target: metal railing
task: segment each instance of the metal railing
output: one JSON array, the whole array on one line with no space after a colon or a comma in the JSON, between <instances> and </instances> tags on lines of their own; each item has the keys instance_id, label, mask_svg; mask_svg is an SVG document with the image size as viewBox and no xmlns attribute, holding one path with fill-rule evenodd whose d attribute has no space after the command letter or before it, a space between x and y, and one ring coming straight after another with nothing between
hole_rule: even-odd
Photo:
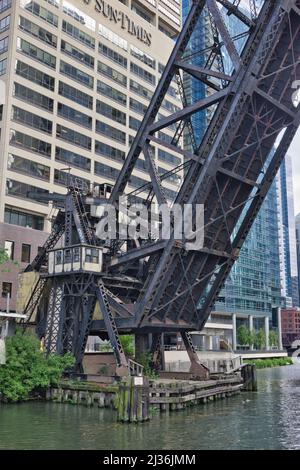
<instances>
[{"instance_id":1,"label":"metal railing","mask_svg":"<svg viewBox=\"0 0 300 470\"><path fill-rule=\"evenodd\" d=\"M144 366L136 362L131 359L128 359L128 363L129 371L131 376L143 376L143 372Z\"/></svg>"}]
</instances>

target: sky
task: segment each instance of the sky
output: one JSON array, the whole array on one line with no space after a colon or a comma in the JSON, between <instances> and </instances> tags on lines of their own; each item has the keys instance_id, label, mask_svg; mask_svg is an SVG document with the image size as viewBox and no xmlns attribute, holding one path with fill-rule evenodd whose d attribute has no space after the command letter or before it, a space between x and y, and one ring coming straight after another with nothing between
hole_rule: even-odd
<instances>
[{"instance_id":1,"label":"sky","mask_svg":"<svg viewBox=\"0 0 300 470\"><path fill-rule=\"evenodd\" d=\"M295 215L300 214L300 128L292 143L288 152L292 156L293 175L294 197Z\"/></svg>"}]
</instances>

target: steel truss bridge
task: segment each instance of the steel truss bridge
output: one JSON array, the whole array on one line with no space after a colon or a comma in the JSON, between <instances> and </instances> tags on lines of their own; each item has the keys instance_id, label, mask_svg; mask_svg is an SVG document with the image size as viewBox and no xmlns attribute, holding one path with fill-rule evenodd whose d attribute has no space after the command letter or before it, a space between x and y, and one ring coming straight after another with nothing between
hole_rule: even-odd
<instances>
[{"instance_id":1,"label":"steel truss bridge","mask_svg":"<svg viewBox=\"0 0 300 470\"><path fill-rule=\"evenodd\" d=\"M76 358L76 368L80 369L88 335L108 337L114 350L120 374L127 374L128 364L119 338L120 334L133 333L140 337L152 333L152 353L158 358L162 332L180 332L194 366L205 375L207 371L198 362L189 331L202 330L218 295L235 261L300 123L300 109L292 99L294 83L300 76L300 0L249 1L250 8L245 8L245 0L193 0L190 11L121 170L108 199L84 190L75 180L70 180L67 194L63 199L56 195L50 196L59 209L50 234L42 250L26 271L37 271L40 275L25 309L27 324L34 320L40 335L44 337L47 353L72 351ZM108 202L116 206L126 190L141 153L144 158L151 182L139 190L129 194L129 200L135 200L140 192L147 193L146 203L171 204L164 184L165 178L180 171L183 177L174 202L178 204L204 204L204 245L202 249L186 251L184 244L175 239L173 226L169 240L139 240L135 243L117 239L108 244L95 236L95 225L99 220L94 217L92 208ZM65 249L78 245L103 248L103 265L100 272L85 270L50 275L45 269L49 255L61 238ZM203 66L195 65L189 47L189 42L200 18L205 16L211 24L211 43L201 52ZM178 154L184 163L164 176L159 174L150 146L155 143ZM173 80L178 82L183 107L167 117L162 117L159 111ZM196 102L188 103L183 77L191 77L204 85L207 94ZM245 45L240 51L226 24L226 16L232 16L243 24ZM192 117L198 113L210 117L206 131L198 147ZM162 139L160 132L165 129L172 130L174 136L168 140ZM190 151L181 149L182 135L189 143ZM230 71L224 66L224 52L231 63ZM97 319L94 314L96 304L100 305L100 314Z\"/></svg>"}]
</instances>

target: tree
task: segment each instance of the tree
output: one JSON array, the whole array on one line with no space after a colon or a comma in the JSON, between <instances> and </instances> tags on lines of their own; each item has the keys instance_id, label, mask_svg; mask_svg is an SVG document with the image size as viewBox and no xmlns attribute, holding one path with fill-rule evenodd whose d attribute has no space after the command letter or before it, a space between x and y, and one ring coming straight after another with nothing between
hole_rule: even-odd
<instances>
[{"instance_id":1,"label":"tree","mask_svg":"<svg viewBox=\"0 0 300 470\"><path fill-rule=\"evenodd\" d=\"M243 346L247 346L246 345L250 346L252 343L252 334L249 328L245 325L241 325L238 329L237 331L237 335L238 343Z\"/></svg>"},{"instance_id":2,"label":"tree","mask_svg":"<svg viewBox=\"0 0 300 470\"><path fill-rule=\"evenodd\" d=\"M265 348L266 346L266 336L265 331L262 327L261 329L257 331L255 335L254 344L255 348L260 350Z\"/></svg>"},{"instance_id":3,"label":"tree","mask_svg":"<svg viewBox=\"0 0 300 470\"><path fill-rule=\"evenodd\" d=\"M269 342L270 346L277 346L278 348L279 344L278 331L274 330L270 330L269 335Z\"/></svg>"},{"instance_id":4,"label":"tree","mask_svg":"<svg viewBox=\"0 0 300 470\"><path fill-rule=\"evenodd\" d=\"M4 264L9 261L9 258L6 251L3 247L0 246L0 265Z\"/></svg>"},{"instance_id":5,"label":"tree","mask_svg":"<svg viewBox=\"0 0 300 470\"><path fill-rule=\"evenodd\" d=\"M121 335L120 338L121 343L124 351L127 356L134 357L135 347L134 335Z\"/></svg>"},{"instance_id":6,"label":"tree","mask_svg":"<svg viewBox=\"0 0 300 470\"><path fill-rule=\"evenodd\" d=\"M12 264L18 266L19 263L16 261L11 261L9 257L5 248L1 246L0 247L0 267L1 265ZM7 268L4 269L1 269L0 272L5 272L10 270Z\"/></svg>"},{"instance_id":7,"label":"tree","mask_svg":"<svg viewBox=\"0 0 300 470\"><path fill-rule=\"evenodd\" d=\"M30 334L24 334L18 329L15 335L6 339L6 364L0 367L0 400L8 402L15 402L28 399L34 394L45 390L52 385L56 385L61 378L65 370L69 369L74 365L75 361L73 356L69 354L62 356L54 354L47 357L40 350L40 344L38 339L34 336Z\"/></svg>"}]
</instances>

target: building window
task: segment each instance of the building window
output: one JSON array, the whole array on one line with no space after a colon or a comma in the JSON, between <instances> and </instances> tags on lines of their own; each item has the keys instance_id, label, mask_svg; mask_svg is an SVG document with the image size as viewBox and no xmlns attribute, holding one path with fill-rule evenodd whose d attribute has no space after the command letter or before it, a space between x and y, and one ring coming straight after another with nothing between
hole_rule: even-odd
<instances>
[{"instance_id":1,"label":"building window","mask_svg":"<svg viewBox=\"0 0 300 470\"><path fill-rule=\"evenodd\" d=\"M69 185L69 174L66 172L55 169L54 174L54 183L55 183L59 185L65 186L65 187ZM82 183L85 187L89 188L89 180L76 176L76 179L77 181Z\"/></svg>"},{"instance_id":2,"label":"building window","mask_svg":"<svg viewBox=\"0 0 300 470\"><path fill-rule=\"evenodd\" d=\"M156 63L155 59L150 56L134 46L131 45L130 51L131 49L131 55L150 67L155 70L156 70Z\"/></svg>"},{"instance_id":3,"label":"building window","mask_svg":"<svg viewBox=\"0 0 300 470\"><path fill-rule=\"evenodd\" d=\"M98 72L103 75L115 81L121 85L125 87L127 87L127 77L123 74L119 72L107 65L99 61L98 62Z\"/></svg>"},{"instance_id":4,"label":"building window","mask_svg":"<svg viewBox=\"0 0 300 470\"><path fill-rule=\"evenodd\" d=\"M51 156L51 144L47 142L41 140L15 130L11 130L10 144L19 147L24 148L35 153L37 153L50 158Z\"/></svg>"},{"instance_id":5,"label":"building window","mask_svg":"<svg viewBox=\"0 0 300 470\"><path fill-rule=\"evenodd\" d=\"M60 0L44 0L48 3L58 9L59 9L60 4Z\"/></svg>"},{"instance_id":6,"label":"building window","mask_svg":"<svg viewBox=\"0 0 300 470\"><path fill-rule=\"evenodd\" d=\"M14 260L14 247L15 245L13 241L6 240L4 244L4 248L7 255L9 259L10 260Z\"/></svg>"},{"instance_id":7,"label":"building window","mask_svg":"<svg viewBox=\"0 0 300 470\"><path fill-rule=\"evenodd\" d=\"M131 116L129 118L129 127L132 129L137 131L139 128L141 124L141 121Z\"/></svg>"},{"instance_id":8,"label":"building window","mask_svg":"<svg viewBox=\"0 0 300 470\"><path fill-rule=\"evenodd\" d=\"M93 37L82 31L73 25L68 22L64 20L63 19L62 26L62 30L70 36L77 40L83 44L93 49L95 49L95 40Z\"/></svg>"},{"instance_id":9,"label":"building window","mask_svg":"<svg viewBox=\"0 0 300 470\"><path fill-rule=\"evenodd\" d=\"M55 69L56 67L56 57L28 42L23 39L19 38L17 38L17 50L38 61L51 68Z\"/></svg>"},{"instance_id":10,"label":"building window","mask_svg":"<svg viewBox=\"0 0 300 470\"><path fill-rule=\"evenodd\" d=\"M180 165L182 162L180 158L173 155L163 150L159 149L158 150L158 160L169 163L169 164L173 164L176 166Z\"/></svg>"},{"instance_id":11,"label":"building window","mask_svg":"<svg viewBox=\"0 0 300 470\"><path fill-rule=\"evenodd\" d=\"M180 20L174 15L170 13L167 9L160 5L158 5L158 10L170 19L176 24L179 26L180 26Z\"/></svg>"},{"instance_id":12,"label":"building window","mask_svg":"<svg viewBox=\"0 0 300 470\"><path fill-rule=\"evenodd\" d=\"M156 79L155 76L146 70L136 64L132 62L130 64L130 71L137 76L153 85L157 84L156 83Z\"/></svg>"},{"instance_id":13,"label":"building window","mask_svg":"<svg viewBox=\"0 0 300 470\"><path fill-rule=\"evenodd\" d=\"M148 106L147 106L140 102L132 98L130 98L130 109L139 114L143 115L146 113Z\"/></svg>"},{"instance_id":14,"label":"building window","mask_svg":"<svg viewBox=\"0 0 300 470\"><path fill-rule=\"evenodd\" d=\"M7 206L5 208L5 223L34 229L38 230L43 231L44 227L44 217L35 215L20 211Z\"/></svg>"},{"instance_id":15,"label":"building window","mask_svg":"<svg viewBox=\"0 0 300 470\"><path fill-rule=\"evenodd\" d=\"M159 131L158 134L158 138L163 141L169 144L171 144L173 139L173 137L163 132Z\"/></svg>"},{"instance_id":16,"label":"building window","mask_svg":"<svg viewBox=\"0 0 300 470\"><path fill-rule=\"evenodd\" d=\"M118 53L114 50L101 43L99 43L99 47L98 49L100 54L101 54L118 64L120 66L127 69L127 60L125 57Z\"/></svg>"},{"instance_id":17,"label":"building window","mask_svg":"<svg viewBox=\"0 0 300 470\"><path fill-rule=\"evenodd\" d=\"M148 100L151 100L153 95L153 92L143 86L137 82L133 80L130 80L130 90L144 98Z\"/></svg>"},{"instance_id":18,"label":"building window","mask_svg":"<svg viewBox=\"0 0 300 470\"><path fill-rule=\"evenodd\" d=\"M31 127L40 131L48 134L52 134L52 121L49 120L15 106L12 106L12 120L19 122L29 127Z\"/></svg>"},{"instance_id":19,"label":"building window","mask_svg":"<svg viewBox=\"0 0 300 470\"><path fill-rule=\"evenodd\" d=\"M2 13L11 7L12 3L12 0L0 0L0 14Z\"/></svg>"},{"instance_id":20,"label":"building window","mask_svg":"<svg viewBox=\"0 0 300 470\"><path fill-rule=\"evenodd\" d=\"M14 83L14 88L13 95L18 98L37 107L42 108L50 112L53 112L53 108L54 100L37 92L18 83Z\"/></svg>"},{"instance_id":21,"label":"building window","mask_svg":"<svg viewBox=\"0 0 300 470\"><path fill-rule=\"evenodd\" d=\"M32 36L39 39L40 40L51 46L56 48L57 46L57 36L44 29L37 25L33 23L27 19L20 16L19 19L19 27L24 31L25 31Z\"/></svg>"},{"instance_id":22,"label":"building window","mask_svg":"<svg viewBox=\"0 0 300 470\"><path fill-rule=\"evenodd\" d=\"M180 184L181 180L181 178L178 174L174 173L170 173L169 175L165 177L166 178L164 179L173 184ZM160 175L164 175L164 174L168 173L169 170L166 169L162 167L158 166L158 171Z\"/></svg>"},{"instance_id":23,"label":"building window","mask_svg":"<svg viewBox=\"0 0 300 470\"><path fill-rule=\"evenodd\" d=\"M22 244L21 257L21 262L28 263L30 263L31 245L27 244Z\"/></svg>"},{"instance_id":24,"label":"building window","mask_svg":"<svg viewBox=\"0 0 300 470\"><path fill-rule=\"evenodd\" d=\"M102 95L112 99L113 100L125 106L127 105L127 99L126 94L123 93L107 84L102 81L97 80L97 92Z\"/></svg>"},{"instance_id":25,"label":"building window","mask_svg":"<svg viewBox=\"0 0 300 470\"><path fill-rule=\"evenodd\" d=\"M94 82L94 81L93 77L73 66L61 60L60 63L60 72L81 83L90 88L93 88Z\"/></svg>"},{"instance_id":26,"label":"building window","mask_svg":"<svg viewBox=\"0 0 300 470\"><path fill-rule=\"evenodd\" d=\"M178 96L179 94L178 89L177 91L174 87L170 86L169 87L167 91L167 95L168 94L174 98L176 98L178 101Z\"/></svg>"},{"instance_id":27,"label":"building window","mask_svg":"<svg viewBox=\"0 0 300 470\"><path fill-rule=\"evenodd\" d=\"M7 58L6 58L0 61L0 76L4 75L6 73L7 67Z\"/></svg>"},{"instance_id":28,"label":"building window","mask_svg":"<svg viewBox=\"0 0 300 470\"><path fill-rule=\"evenodd\" d=\"M8 282L2 282L2 297L5 298L11 298L12 294L12 283Z\"/></svg>"},{"instance_id":29,"label":"building window","mask_svg":"<svg viewBox=\"0 0 300 470\"><path fill-rule=\"evenodd\" d=\"M4 18L0 19L0 33L2 33L7 30L8 30L10 26L10 22L11 16L9 15Z\"/></svg>"},{"instance_id":30,"label":"building window","mask_svg":"<svg viewBox=\"0 0 300 470\"><path fill-rule=\"evenodd\" d=\"M72 166L80 168L86 171L90 171L91 167L91 163L90 159L89 159L71 151L64 149L60 147L56 147L55 156L55 160L63 162L68 164Z\"/></svg>"},{"instance_id":31,"label":"building window","mask_svg":"<svg viewBox=\"0 0 300 470\"><path fill-rule=\"evenodd\" d=\"M126 144L126 133L121 131L114 127L107 124L102 121L100 121L96 120L96 132L105 136L110 139L115 140L123 144Z\"/></svg>"},{"instance_id":32,"label":"building window","mask_svg":"<svg viewBox=\"0 0 300 470\"><path fill-rule=\"evenodd\" d=\"M35 178L38 178L46 181L50 181L50 167L44 165L40 163L29 160L9 153L8 158L8 169L19 173L26 174Z\"/></svg>"},{"instance_id":33,"label":"building window","mask_svg":"<svg viewBox=\"0 0 300 470\"><path fill-rule=\"evenodd\" d=\"M8 36L0 40L0 54L1 54L5 53L8 49L8 44L9 40Z\"/></svg>"},{"instance_id":34,"label":"building window","mask_svg":"<svg viewBox=\"0 0 300 470\"><path fill-rule=\"evenodd\" d=\"M36 69L26 64L19 60L16 60L16 74L22 77L47 89L54 91L55 83L55 79L47 74Z\"/></svg>"},{"instance_id":35,"label":"building window","mask_svg":"<svg viewBox=\"0 0 300 470\"><path fill-rule=\"evenodd\" d=\"M171 113L174 113L180 111L180 107L179 107L176 105L165 99L162 104L162 107Z\"/></svg>"},{"instance_id":36,"label":"building window","mask_svg":"<svg viewBox=\"0 0 300 470\"><path fill-rule=\"evenodd\" d=\"M89 95L67 84L60 81L59 84L59 94L72 101L85 107L89 109L93 109L93 98Z\"/></svg>"},{"instance_id":37,"label":"building window","mask_svg":"<svg viewBox=\"0 0 300 470\"><path fill-rule=\"evenodd\" d=\"M149 182L139 177L131 175L133 176L130 177L129 184L130 185L136 188L140 188L144 186L149 184Z\"/></svg>"},{"instance_id":38,"label":"building window","mask_svg":"<svg viewBox=\"0 0 300 470\"><path fill-rule=\"evenodd\" d=\"M123 112L101 101L97 100L96 105L96 111L100 114L109 118L123 125L126 125L126 114Z\"/></svg>"},{"instance_id":39,"label":"building window","mask_svg":"<svg viewBox=\"0 0 300 470\"><path fill-rule=\"evenodd\" d=\"M103 143L96 140L95 143L95 152L108 158L111 159L122 162L125 160L125 152L111 146Z\"/></svg>"},{"instance_id":40,"label":"building window","mask_svg":"<svg viewBox=\"0 0 300 470\"><path fill-rule=\"evenodd\" d=\"M99 262L99 250L95 248L86 248L86 252L85 261L88 263L94 263L98 264Z\"/></svg>"},{"instance_id":41,"label":"building window","mask_svg":"<svg viewBox=\"0 0 300 470\"><path fill-rule=\"evenodd\" d=\"M120 172L120 170L104 164L99 162L95 162L95 174L99 175L106 178L113 179L113 180L116 179Z\"/></svg>"},{"instance_id":42,"label":"building window","mask_svg":"<svg viewBox=\"0 0 300 470\"><path fill-rule=\"evenodd\" d=\"M61 103L58 103L58 115L66 119L76 123L84 127L91 129L92 127L92 117L89 116L66 105Z\"/></svg>"},{"instance_id":43,"label":"building window","mask_svg":"<svg viewBox=\"0 0 300 470\"><path fill-rule=\"evenodd\" d=\"M89 29L93 31L96 31L96 24L95 20L90 17L70 3L65 0L63 0L63 12Z\"/></svg>"},{"instance_id":44,"label":"building window","mask_svg":"<svg viewBox=\"0 0 300 470\"><path fill-rule=\"evenodd\" d=\"M85 135L75 131L72 129L67 128L64 126L57 124L57 127L56 136L75 145L91 150L92 141L91 138Z\"/></svg>"},{"instance_id":45,"label":"building window","mask_svg":"<svg viewBox=\"0 0 300 470\"><path fill-rule=\"evenodd\" d=\"M99 34L112 43L116 45L122 49L126 51L128 50L128 42L124 39L119 36L115 33L101 24L99 24Z\"/></svg>"},{"instance_id":46,"label":"building window","mask_svg":"<svg viewBox=\"0 0 300 470\"><path fill-rule=\"evenodd\" d=\"M23 199L30 199L41 204L47 204L49 203L42 200L39 200L40 196L44 195L49 193L49 191L42 189L44 188L32 186L28 184L17 181L11 179L7 179L7 194L11 196L17 197Z\"/></svg>"},{"instance_id":47,"label":"building window","mask_svg":"<svg viewBox=\"0 0 300 470\"><path fill-rule=\"evenodd\" d=\"M142 18L151 24L153 24L153 17L152 17L142 8L139 5L132 3L131 7L132 11L133 11Z\"/></svg>"},{"instance_id":48,"label":"building window","mask_svg":"<svg viewBox=\"0 0 300 470\"><path fill-rule=\"evenodd\" d=\"M31 0L21 0L20 3L21 7L29 11L36 16L42 19L48 23L56 27L57 27L58 23L58 16L54 14L48 10L37 3Z\"/></svg>"},{"instance_id":49,"label":"building window","mask_svg":"<svg viewBox=\"0 0 300 470\"><path fill-rule=\"evenodd\" d=\"M61 40L61 51L76 60L80 62L86 66L92 68L94 68L94 57L93 57L77 48L64 40Z\"/></svg>"}]
</instances>

